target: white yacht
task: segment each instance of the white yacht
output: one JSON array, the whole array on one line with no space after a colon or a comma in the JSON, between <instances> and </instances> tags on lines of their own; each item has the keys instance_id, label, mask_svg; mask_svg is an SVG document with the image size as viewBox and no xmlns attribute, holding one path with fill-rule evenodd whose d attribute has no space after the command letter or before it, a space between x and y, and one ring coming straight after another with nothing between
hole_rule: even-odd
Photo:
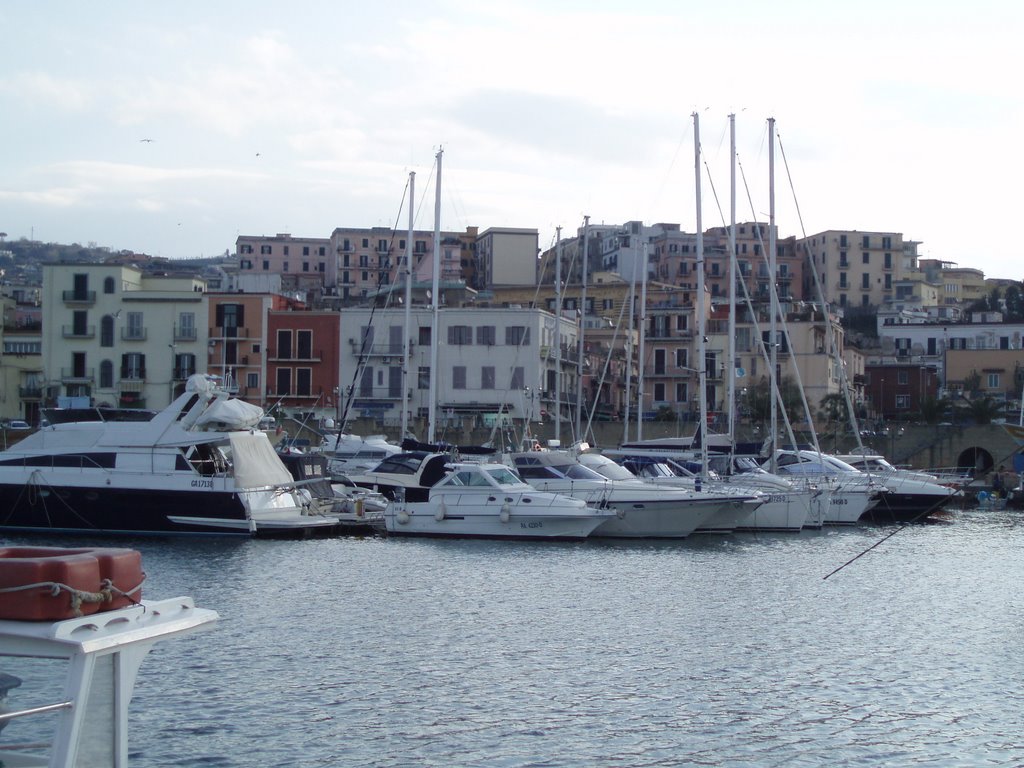
<instances>
[{"instance_id":1,"label":"white yacht","mask_svg":"<svg viewBox=\"0 0 1024 768\"><path fill-rule=\"evenodd\" d=\"M583 539L615 513L611 510L595 508L580 500L559 494L540 491L525 483L507 465L485 461L462 462L447 454L410 450L390 457L371 472L349 476L353 482L382 493L391 500L384 512L385 528L390 535L409 536L539 539Z\"/></svg>"},{"instance_id":2,"label":"white yacht","mask_svg":"<svg viewBox=\"0 0 1024 768\"><path fill-rule=\"evenodd\" d=\"M734 456L731 463L728 455L711 454L709 458L708 476L713 480L744 492L764 494L764 501L735 530L742 532L781 532L796 533L805 528L821 528L821 523L813 514L815 502L823 493L817 486L804 482L796 482L764 471L753 460ZM641 448L624 448L614 450L605 450L605 454L622 463L641 477L663 473L661 469L649 469L651 464L662 464L680 482L693 485L700 474L700 464L693 455L672 446Z\"/></svg>"},{"instance_id":3,"label":"white yacht","mask_svg":"<svg viewBox=\"0 0 1024 768\"><path fill-rule=\"evenodd\" d=\"M768 497L758 491L746 491L728 486L715 478L705 483L698 477L681 477L672 473L664 464L646 463L642 466L617 463L606 456L594 453L581 453L578 458L581 464L612 480L632 480L639 479L651 485L668 489L681 489L693 491L704 491L734 499L734 504L724 506L696 529L694 533L730 533L738 529L747 527L756 510L766 502Z\"/></svg>"},{"instance_id":4,"label":"white yacht","mask_svg":"<svg viewBox=\"0 0 1024 768\"><path fill-rule=\"evenodd\" d=\"M49 424L0 454L0 529L34 532L106 534L120 533L277 535L297 535L334 531L338 522L295 492L295 481L276 454L266 434L255 428L264 413L259 407L232 398L205 375L193 375L186 384L185 392L161 412L122 412L93 409L49 413Z\"/></svg>"},{"instance_id":5,"label":"white yacht","mask_svg":"<svg viewBox=\"0 0 1024 768\"><path fill-rule=\"evenodd\" d=\"M781 450L776 451L776 468L781 475L812 480L821 484L826 490L828 497L823 513L825 525L854 525L870 510L878 505L886 488L878 479L874 479L842 461L828 455L810 450ZM762 466L769 465L767 460Z\"/></svg>"},{"instance_id":6,"label":"white yacht","mask_svg":"<svg viewBox=\"0 0 1024 768\"><path fill-rule=\"evenodd\" d=\"M386 458L401 452L401 447L387 441L384 435L373 435L364 437L348 433L339 433L325 436L320 446L320 452L327 458L329 471L333 477L340 477L350 472L362 472L373 468Z\"/></svg>"},{"instance_id":7,"label":"white yacht","mask_svg":"<svg viewBox=\"0 0 1024 768\"><path fill-rule=\"evenodd\" d=\"M522 478L536 489L566 494L585 501L589 504L613 509L617 513L594 531L593 537L646 538L685 538L726 508L732 508L737 501L731 496L680 489L657 488L635 478L631 480L611 480L580 463L576 457L561 451L540 451L513 454L510 459Z\"/></svg>"}]
</instances>

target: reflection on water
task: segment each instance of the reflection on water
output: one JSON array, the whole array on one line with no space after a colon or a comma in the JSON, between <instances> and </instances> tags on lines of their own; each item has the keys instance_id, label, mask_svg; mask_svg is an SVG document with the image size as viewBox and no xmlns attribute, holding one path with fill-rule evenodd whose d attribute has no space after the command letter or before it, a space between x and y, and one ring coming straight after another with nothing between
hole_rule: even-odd
<instances>
[{"instance_id":1,"label":"reflection on water","mask_svg":"<svg viewBox=\"0 0 1024 768\"><path fill-rule=\"evenodd\" d=\"M188 593L223 616L215 630L159 646L143 666L133 705L132 765L606 766L883 764L890 765L1022 765L1021 704L1024 627L1020 593L1024 520L1018 512L957 512L948 524L907 527L828 579L822 578L896 529L867 527L789 535L705 536L682 542L604 541L573 543L355 539L296 541L139 540L148 577L145 594L158 598Z\"/></svg>"}]
</instances>

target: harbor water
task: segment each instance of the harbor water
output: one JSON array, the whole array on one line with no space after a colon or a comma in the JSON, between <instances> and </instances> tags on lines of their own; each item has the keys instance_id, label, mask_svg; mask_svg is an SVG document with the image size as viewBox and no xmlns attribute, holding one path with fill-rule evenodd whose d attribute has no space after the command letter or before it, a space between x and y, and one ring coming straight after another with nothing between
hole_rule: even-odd
<instances>
[{"instance_id":1,"label":"harbor water","mask_svg":"<svg viewBox=\"0 0 1024 768\"><path fill-rule=\"evenodd\" d=\"M143 664L132 705L130 742L133 766L925 766L1024 766L1024 513L998 510L953 511L943 523L896 528L862 527L787 535L701 536L681 542L636 541L563 543L345 538L301 541L142 539L115 542L142 550L149 598L187 594L222 616L212 631L158 645ZM82 541L19 539L5 543L81 544ZM833 576L824 577L874 544L879 544Z\"/></svg>"}]
</instances>

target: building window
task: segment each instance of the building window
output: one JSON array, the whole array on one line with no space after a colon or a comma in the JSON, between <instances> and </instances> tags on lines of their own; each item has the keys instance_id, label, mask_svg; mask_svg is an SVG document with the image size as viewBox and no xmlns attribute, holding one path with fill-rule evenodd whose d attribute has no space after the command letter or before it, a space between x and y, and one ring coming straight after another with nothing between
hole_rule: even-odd
<instances>
[{"instance_id":1,"label":"building window","mask_svg":"<svg viewBox=\"0 0 1024 768\"><path fill-rule=\"evenodd\" d=\"M862 263L865 264L869 264L870 262L870 254L867 252L863 252L862 255Z\"/></svg>"},{"instance_id":2,"label":"building window","mask_svg":"<svg viewBox=\"0 0 1024 768\"><path fill-rule=\"evenodd\" d=\"M105 315L101 320L100 347L114 347L114 336L115 320L113 316L109 315Z\"/></svg>"},{"instance_id":3,"label":"building window","mask_svg":"<svg viewBox=\"0 0 1024 768\"><path fill-rule=\"evenodd\" d=\"M289 247L288 245L284 245L282 251L283 249L283 255L289 255Z\"/></svg>"},{"instance_id":4,"label":"building window","mask_svg":"<svg viewBox=\"0 0 1024 768\"><path fill-rule=\"evenodd\" d=\"M491 346L495 345L495 326L477 326L476 331L476 342L478 345Z\"/></svg>"},{"instance_id":5,"label":"building window","mask_svg":"<svg viewBox=\"0 0 1024 768\"><path fill-rule=\"evenodd\" d=\"M299 396L308 396L312 395L312 372L310 368L298 368L296 371L296 394Z\"/></svg>"},{"instance_id":6,"label":"building window","mask_svg":"<svg viewBox=\"0 0 1024 768\"><path fill-rule=\"evenodd\" d=\"M660 402L666 401L666 387L664 383L660 382L654 384L653 391L653 397L655 401Z\"/></svg>"},{"instance_id":7,"label":"building window","mask_svg":"<svg viewBox=\"0 0 1024 768\"><path fill-rule=\"evenodd\" d=\"M466 366L454 366L452 370L452 389L465 390L466 388Z\"/></svg>"},{"instance_id":8,"label":"building window","mask_svg":"<svg viewBox=\"0 0 1024 768\"><path fill-rule=\"evenodd\" d=\"M418 383L417 388L420 390L429 390L430 386L430 370L429 366L420 366L418 369Z\"/></svg>"},{"instance_id":9,"label":"building window","mask_svg":"<svg viewBox=\"0 0 1024 768\"><path fill-rule=\"evenodd\" d=\"M296 358L302 360L309 360L313 359L312 344L312 330L296 330L296 341L297 351Z\"/></svg>"},{"instance_id":10,"label":"building window","mask_svg":"<svg viewBox=\"0 0 1024 768\"><path fill-rule=\"evenodd\" d=\"M126 318L125 339L130 340L144 340L146 337L145 329L143 326L143 312L128 312Z\"/></svg>"},{"instance_id":11,"label":"building window","mask_svg":"<svg viewBox=\"0 0 1024 768\"><path fill-rule=\"evenodd\" d=\"M174 370L172 374L175 380L186 380L192 375L196 373L196 358L195 354L189 353L181 353L174 356L175 361Z\"/></svg>"},{"instance_id":12,"label":"building window","mask_svg":"<svg viewBox=\"0 0 1024 768\"><path fill-rule=\"evenodd\" d=\"M115 281L113 277L108 276L104 280L104 285L103 292L106 294L113 294L115 291Z\"/></svg>"},{"instance_id":13,"label":"building window","mask_svg":"<svg viewBox=\"0 0 1024 768\"><path fill-rule=\"evenodd\" d=\"M195 340L197 336L195 325L195 314L191 312L183 312L179 314L178 323L178 327L175 336L175 340Z\"/></svg>"},{"instance_id":14,"label":"building window","mask_svg":"<svg viewBox=\"0 0 1024 768\"><path fill-rule=\"evenodd\" d=\"M512 369L510 387L514 391L523 389L525 382L524 367L520 366L517 366Z\"/></svg>"},{"instance_id":15,"label":"building window","mask_svg":"<svg viewBox=\"0 0 1024 768\"><path fill-rule=\"evenodd\" d=\"M320 256L325 256L326 254L326 250L325 246L320 246L317 251L317 255Z\"/></svg>"},{"instance_id":16,"label":"building window","mask_svg":"<svg viewBox=\"0 0 1024 768\"><path fill-rule=\"evenodd\" d=\"M687 382L677 382L676 385L676 398L677 402L681 403L686 402L688 393L687 390Z\"/></svg>"},{"instance_id":17,"label":"building window","mask_svg":"<svg viewBox=\"0 0 1024 768\"><path fill-rule=\"evenodd\" d=\"M1000 373L987 373L987 385L988 389L998 390L1000 386Z\"/></svg>"},{"instance_id":18,"label":"building window","mask_svg":"<svg viewBox=\"0 0 1024 768\"><path fill-rule=\"evenodd\" d=\"M103 360L100 365L99 386L102 389L110 389L114 387L113 378L113 363L109 360Z\"/></svg>"},{"instance_id":19,"label":"building window","mask_svg":"<svg viewBox=\"0 0 1024 768\"><path fill-rule=\"evenodd\" d=\"M302 253L303 256L308 256L310 252L310 250L308 246L303 246Z\"/></svg>"},{"instance_id":20,"label":"building window","mask_svg":"<svg viewBox=\"0 0 1024 768\"><path fill-rule=\"evenodd\" d=\"M127 379L136 380L145 378L145 355L138 353L127 353L122 355L121 374L121 379Z\"/></svg>"},{"instance_id":21,"label":"building window","mask_svg":"<svg viewBox=\"0 0 1024 768\"><path fill-rule=\"evenodd\" d=\"M870 288L870 275L867 273L862 273L862 289L866 289Z\"/></svg>"},{"instance_id":22,"label":"building window","mask_svg":"<svg viewBox=\"0 0 1024 768\"><path fill-rule=\"evenodd\" d=\"M246 386L248 390L253 391L258 390L259 384L259 374L254 372L250 372L246 374Z\"/></svg>"},{"instance_id":23,"label":"building window","mask_svg":"<svg viewBox=\"0 0 1024 768\"><path fill-rule=\"evenodd\" d=\"M261 245L260 250L261 255L268 255L272 254L272 249L270 245Z\"/></svg>"},{"instance_id":24,"label":"building window","mask_svg":"<svg viewBox=\"0 0 1024 768\"><path fill-rule=\"evenodd\" d=\"M288 261L284 261L282 265L282 271L284 272L288 272L289 270L289 263Z\"/></svg>"},{"instance_id":25,"label":"building window","mask_svg":"<svg viewBox=\"0 0 1024 768\"><path fill-rule=\"evenodd\" d=\"M897 372L897 383L901 385L909 385L909 372L905 370L901 370Z\"/></svg>"},{"instance_id":26,"label":"building window","mask_svg":"<svg viewBox=\"0 0 1024 768\"><path fill-rule=\"evenodd\" d=\"M307 261L303 261L302 264L302 271L305 272L309 272L309 262Z\"/></svg>"},{"instance_id":27,"label":"building window","mask_svg":"<svg viewBox=\"0 0 1024 768\"><path fill-rule=\"evenodd\" d=\"M493 390L495 387L495 366L483 366L481 370L481 389L488 390Z\"/></svg>"},{"instance_id":28,"label":"building window","mask_svg":"<svg viewBox=\"0 0 1024 768\"><path fill-rule=\"evenodd\" d=\"M279 396L291 394L291 369L285 368L278 368L276 372L276 390L275 394Z\"/></svg>"},{"instance_id":29,"label":"building window","mask_svg":"<svg viewBox=\"0 0 1024 768\"><path fill-rule=\"evenodd\" d=\"M279 329L277 332L277 351L276 358L280 360L287 360L292 359L292 331L289 329Z\"/></svg>"},{"instance_id":30,"label":"building window","mask_svg":"<svg viewBox=\"0 0 1024 768\"><path fill-rule=\"evenodd\" d=\"M263 271L269 271L270 267L269 264L269 260L264 259L262 262L262 267Z\"/></svg>"},{"instance_id":31,"label":"building window","mask_svg":"<svg viewBox=\"0 0 1024 768\"><path fill-rule=\"evenodd\" d=\"M908 410L910 407L910 396L907 394L897 394L895 397L895 408L898 410Z\"/></svg>"},{"instance_id":32,"label":"building window","mask_svg":"<svg viewBox=\"0 0 1024 768\"><path fill-rule=\"evenodd\" d=\"M429 347L431 344L431 337L432 335L430 326L419 326L418 331L418 344L423 347Z\"/></svg>"},{"instance_id":33,"label":"building window","mask_svg":"<svg viewBox=\"0 0 1024 768\"><path fill-rule=\"evenodd\" d=\"M523 326L510 326L505 328L505 344L511 346L530 346L530 338L529 327Z\"/></svg>"},{"instance_id":34,"label":"building window","mask_svg":"<svg viewBox=\"0 0 1024 768\"><path fill-rule=\"evenodd\" d=\"M450 326L448 330L448 345L472 345L472 336L473 330L471 326Z\"/></svg>"}]
</instances>

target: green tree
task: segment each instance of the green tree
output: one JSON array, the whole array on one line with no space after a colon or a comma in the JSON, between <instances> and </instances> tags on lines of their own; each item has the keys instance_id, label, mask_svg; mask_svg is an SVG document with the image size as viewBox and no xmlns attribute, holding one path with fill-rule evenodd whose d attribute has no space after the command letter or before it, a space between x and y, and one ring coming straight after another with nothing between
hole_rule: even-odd
<instances>
[{"instance_id":1,"label":"green tree","mask_svg":"<svg viewBox=\"0 0 1024 768\"><path fill-rule=\"evenodd\" d=\"M1002 411L1002 404L987 396L969 400L968 413L973 420L978 424L990 424L994 418L998 417Z\"/></svg>"},{"instance_id":2,"label":"green tree","mask_svg":"<svg viewBox=\"0 0 1024 768\"><path fill-rule=\"evenodd\" d=\"M936 424L943 420L944 415L951 405L951 401L947 398L943 397L937 399L931 396L927 396L921 401L920 406L921 415L925 423L932 425Z\"/></svg>"},{"instance_id":3,"label":"green tree","mask_svg":"<svg viewBox=\"0 0 1024 768\"><path fill-rule=\"evenodd\" d=\"M744 405L745 411L752 423L767 428L771 417L771 402L772 393L770 381L767 377L762 376L758 382L747 389ZM795 426L801 426L805 423L802 400L799 389L792 380L784 377L778 386L782 404L789 419Z\"/></svg>"}]
</instances>

